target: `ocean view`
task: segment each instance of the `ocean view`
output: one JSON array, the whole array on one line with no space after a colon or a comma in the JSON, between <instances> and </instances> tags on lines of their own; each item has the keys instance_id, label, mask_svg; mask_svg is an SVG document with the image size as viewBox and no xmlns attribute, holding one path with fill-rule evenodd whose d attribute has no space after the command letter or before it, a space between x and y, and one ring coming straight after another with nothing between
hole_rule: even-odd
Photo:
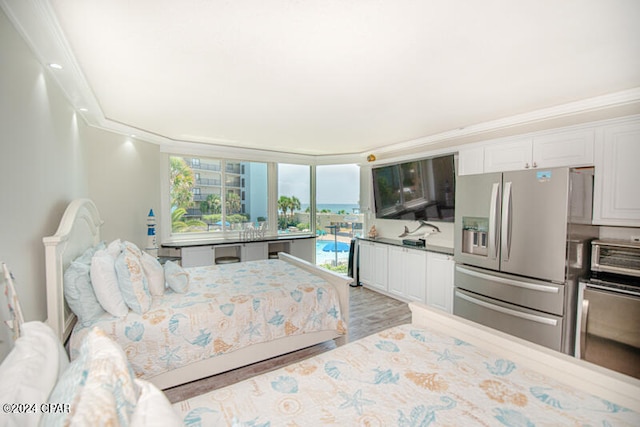
<instances>
[{"instance_id":1,"label":"ocean view","mask_svg":"<svg viewBox=\"0 0 640 427\"><path fill-rule=\"evenodd\" d=\"M342 210L349 214L354 212L354 209L358 210L360 205L353 203L355 204L317 204L316 207L318 211L322 211L324 209L329 210L334 213L336 213ZM309 204L301 204L301 208L300 210L304 212L309 206Z\"/></svg>"}]
</instances>

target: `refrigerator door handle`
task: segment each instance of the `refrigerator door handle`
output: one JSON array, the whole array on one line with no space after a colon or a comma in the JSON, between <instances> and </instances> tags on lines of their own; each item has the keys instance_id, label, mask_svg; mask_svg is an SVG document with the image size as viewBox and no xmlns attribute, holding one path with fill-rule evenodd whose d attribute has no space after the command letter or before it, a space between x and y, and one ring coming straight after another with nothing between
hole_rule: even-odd
<instances>
[{"instance_id":1,"label":"refrigerator door handle","mask_svg":"<svg viewBox=\"0 0 640 427\"><path fill-rule=\"evenodd\" d=\"M455 296L468 301L469 302L494 311L531 321L543 324L554 326L558 324L558 320L545 317L518 311L504 307L488 303L456 291Z\"/></svg>"},{"instance_id":2,"label":"refrigerator door handle","mask_svg":"<svg viewBox=\"0 0 640 427\"><path fill-rule=\"evenodd\" d=\"M489 245L488 251L491 259L497 259L498 239L498 233L497 231L499 226L498 221L498 217L500 198L500 183L493 183L491 195L489 222L490 224L488 233Z\"/></svg>"},{"instance_id":3,"label":"refrigerator door handle","mask_svg":"<svg viewBox=\"0 0 640 427\"><path fill-rule=\"evenodd\" d=\"M470 276L503 284L541 292L559 294L559 288L557 287L533 283L530 283L483 273L474 270L470 270L456 264L456 270L462 273Z\"/></svg>"},{"instance_id":4,"label":"refrigerator door handle","mask_svg":"<svg viewBox=\"0 0 640 427\"><path fill-rule=\"evenodd\" d=\"M512 209L511 202L511 190L512 182L506 182L504 185L503 200L502 207L503 205L502 228L501 233L502 237L501 244L502 261L508 261L510 256L511 238L511 224L512 220L511 209Z\"/></svg>"}]
</instances>

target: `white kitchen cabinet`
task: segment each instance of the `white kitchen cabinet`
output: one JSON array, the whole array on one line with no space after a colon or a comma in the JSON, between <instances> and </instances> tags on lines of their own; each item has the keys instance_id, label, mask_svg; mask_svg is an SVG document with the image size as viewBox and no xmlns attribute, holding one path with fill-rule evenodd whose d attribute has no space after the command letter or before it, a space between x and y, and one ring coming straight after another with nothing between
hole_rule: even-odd
<instances>
[{"instance_id":1,"label":"white kitchen cabinet","mask_svg":"<svg viewBox=\"0 0 640 427\"><path fill-rule=\"evenodd\" d=\"M389 273L388 280L388 289L389 293L405 300L409 300L425 302L426 289L427 285L426 278L426 264L427 252L425 251L396 246L389 247L388 266Z\"/></svg>"},{"instance_id":2,"label":"white kitchen cabinet","mask_svg":"<svg viewBox=\"0 0 640 427\"><path fill-rule=\"evenodd\" d=\"M246 261L263 260L268 258L268 247L267 242L250 242L246 243L243 243L241 249L241 261L245 262Z\"/></svg>"},{"instance_id":3,"label":"white kitchen cabinet","mask_svg":"<svg viewBox=\"0 0 640 427\"><path fill-rule=\"evenodd\" d=\"M484 172L484 147L478 147L460 148L458 156L458 169L457 171L459 176L465 175L480 174Z\"/></svg>"},{"instance_id":4,"label":"white kitchen cabinet","mask_svg":"<svg viewBox=\"0 0 640 427\"><path fill-rule=\"evenodd\" d=\"M453 312L454 272L455 264L452 255L430 252L427 254L426 277L427 286L426 289L426 304L449 313Z\"/></svg>"},{"instance_id":5,"label":"white kitchen cabinet","mask_svg":"<svg viewBox=\"0 0 640 427\"><path fill-rule=\"evenodd\" d=\"M214 254L213 247L209 245L202 246L195 246L183 247L181 250L181 261L182 267L194 267L210 265L214 264Z\"/></svg>"},{"instance_id":6,"label":"white kitchen cabinet","mask_svg":"<svg viewBox=\"0 0 640 427\"><path fill-rule=\"evenodd\" d=\"M594 162L594 147L595 133L594 129L575 129L536 135L519 139L490 143L484 147L484 173L541 168L591 166Z\"/></svg>"},{"instance_id":7,"label":"white kitchen cabinet","mask_svg":"<svg viewBox=\"0 0 640 427\"><path fill-rule=\"evenodd\" d=\"M599 135L596 144L593 223L599 225L639 227L640 221L640 121L636 120L632 122L605 127Z\"/></svg>"},{"instance_id":8,"label":"white kitchen cabinet","mask_svg":"<svg viewBox=\"0 0 640 427\"><path fill-rule=\"evenodd\" d=\"M502 142L495 142L485 146L484 153L484 172L486 173L525 169L531 167L532 159L532 138L523 138L525 139L510 140Z\"/></svg>"},{"instance_id":9,"label":"white kitchen cabinet","mask_svg":"<svg viewBox=\"0 0 640 427\"><path fill-rule=\"evenodd\" d=\"M556 132L545 135L537 136L533 137L532 167L542 167L546 168L570 166L574 167L579 166L590 166L594 164L594 149L595 133L593 129L583 129L560 132Z\"/></svg>"},{"instance_id":10,"label":"white kitchen cabinet","mask_svg":"<svg viewBox=\"0 0 640 427\"><path fill-rule=\"evenodd\" d=\"M388 245L359 240L359 281L371 288L384 292L388 292Z\"/></svg>"}]
</instances>

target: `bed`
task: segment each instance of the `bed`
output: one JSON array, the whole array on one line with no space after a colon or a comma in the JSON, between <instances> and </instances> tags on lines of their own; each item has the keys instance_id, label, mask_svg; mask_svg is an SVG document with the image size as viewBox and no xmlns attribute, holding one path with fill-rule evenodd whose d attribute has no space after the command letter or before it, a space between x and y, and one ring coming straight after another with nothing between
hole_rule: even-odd
<instances>
[{"instance_id":1,"label":"bed","mask_svg":"<svg viewBox=\"0 0 640 427\"><path fill-rule=\"evenodd\" d=\"M172 405L161 391L150 382L135 378L123 349L98 328L92 328L83 341L79 356L70 364L58 338L49 325L39 322L28 322L20 326L15 314L11 324L20 332L13 349L0 365L0 400L11 403L2 408L10 425L41 426L77 425L186 426L225 425L242 426L309 425L388 425L411 426L442 425L479 425L536 426L565 425L640 426L640 380L615 372L416 303L411 303L412 323L398 326L341 346L314 357Z\"/></svg>"},{"instance_id":2,"label":"bed","mask_svg":"<svg viewBox=\"0 0 640 427\"><path fill-rule=\"evenodd\" d=\"M192 381L333 339L340 343L347 342L349 279L284 253L279 253L279 259L185 269L190 278L188 292L182 294L168 291L161 297L154 297L148 310L140 314L130 312L120 319L107 313L80 323L64 301L64 271L86 251L102 242L100 231L102 221L94 203L88 199L77 199L67 207L56 233L43 239L45 245L48 322L61 341L69 343L71 358L75 358L84 336L94 327L102 329L126 351L136 377L147 379L162 389Z\"/></svg>"},{"instance_id":3,"label":"bed","mask_svg":"<svg viewBox=\"0 0 640 427\"><path fill-rule=\"evenodd\" d=\"M640 381L447 314L412 302L412 323L388 329L309 359L175 404L183 423L188 426L229 425L273 426L278 425L388 425L411 426L442 425L486 426L491 425L523 426L562 425L639 426L640 422Z\"/></svg>"}]
</instances>

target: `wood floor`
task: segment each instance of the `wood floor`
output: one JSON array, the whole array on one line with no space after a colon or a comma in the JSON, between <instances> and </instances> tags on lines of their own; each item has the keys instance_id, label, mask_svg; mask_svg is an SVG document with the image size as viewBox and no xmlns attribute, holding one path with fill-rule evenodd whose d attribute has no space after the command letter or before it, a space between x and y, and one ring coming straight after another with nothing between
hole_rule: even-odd
<instances>
[{"instance_id":1,"label":"wood floor","mask_svg":"<svg viewBox=\"0 0 640 427\"><path fill-rule=\"evenodd\" d=\"M360 286L350 288L350 306L349 339L352 341L372 334L396 325L409 323L411 318L410 311L406 303L388 297ZM163 391L172 403L184 400L206 392L226 386L262 373L274 370L288 364L303 360L336 347L334 340L321 344L231 371L168 389Z\"/></svg>"}]
</instances>

